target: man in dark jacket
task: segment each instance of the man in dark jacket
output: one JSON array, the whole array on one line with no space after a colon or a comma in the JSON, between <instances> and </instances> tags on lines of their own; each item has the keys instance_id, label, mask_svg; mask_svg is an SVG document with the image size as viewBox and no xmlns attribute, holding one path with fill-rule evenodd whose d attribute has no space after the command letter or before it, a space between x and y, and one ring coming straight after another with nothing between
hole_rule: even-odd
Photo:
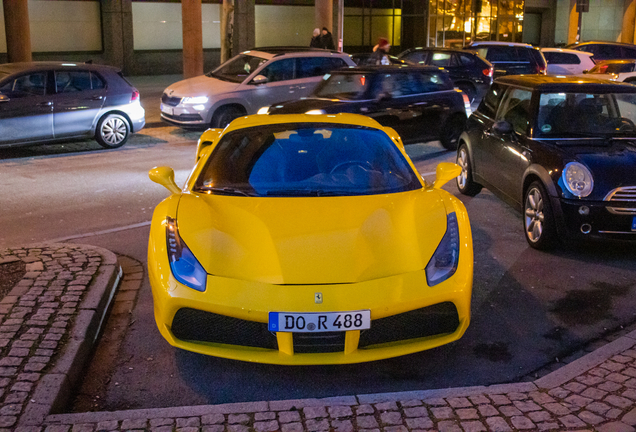
<instances>
[{"instance_id":1,"label":"man in dark jacket","mask_svg":"<svg viewBox=\"0 0 636 432\"><path fill-rule=\"evenodd\" d=\"M322 29L322 33L320 37L320 47L324 49L335 50L335 46L333 40L332 35L325 26Z\"/></svg>"},{"instance_id":2,"label":"man in dark jacket","mask_svg":"<svg viewBox=\"0 0 636 432\"><path fill-rule=\"evenodd\" d=\"M321 48L321 37L320 33L321 33L319 28L315 28L313 32L313 36L310 43L309 47L312 48Z\"/></svg>"}]
</instances>

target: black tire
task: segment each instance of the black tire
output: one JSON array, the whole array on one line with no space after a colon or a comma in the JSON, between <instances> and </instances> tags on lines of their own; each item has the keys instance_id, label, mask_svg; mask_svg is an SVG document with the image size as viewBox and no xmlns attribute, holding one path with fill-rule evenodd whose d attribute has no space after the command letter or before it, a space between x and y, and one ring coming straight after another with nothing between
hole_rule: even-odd
<instances>
[{"instance_id":1,"label":"black tire","mask_svg":"<svg viewBox=\"0 0 636 432\"><path fill-rule=\"evenodd\" d=\"M470 161L467 145L463 144L459 148L457 154L456 162L462 169L462 173L456 179L458 189L463 195L472 196L470 197L477 195L481 190L483 186L473 181L472 170L472 165Z\"/></svg>"},{"instance_id":2,"label":"black tire","mask_svg":"<svg viewBox=\"0 0 636 432\"><path fill-rule=\"evenodd\" d=\"M473 84L469 83L458 83L456 87L463 91L468 97L471 104L472 104L476 96L476 90Z\"/></svg>"},{"instance_id":3,"label":"black tire","mask_svg":"<svg viewBox=\"0 0 636 432\"><path fill-rule=\"evenodd\" d=\"M557 243L557 233L555 220L551 206L550 199L544 186L540 181L533 181L529 186L524 194L523 209L523 226L526 239L531 247L540 250L545 250L552 249Z\"/></svg>"},{"instance_id":4,"label":"black tire","mask_svg":"<svg viewBox=\"0 0 636 432\"><path fill-rule=\"evenodd\" d=\"M461 134L464 131L466 123L466 117L460 114L456 114L449 118L444 125L442 125L440 136L440 140L444 148L448 150L453 151L457 149L458 141Z\"/></svg>"},{"instance_id":5,"label":"black tire","mask_svg":"<svg viewBox=\"0 0 636 432\"><path fill-rule=\"evenodd\" d=\"M127 119L119 114L112 113L104 115L99 121L95 133L95 139L102 147L110 149L123 146L127 141L130 135L130 126Z\"/></svg>"},{"instance_id":6,"label":"black tire","mask_svg":"<svg viewBox=\"0 0 636 432\"><path fill-rule=\"evenodd\" d=\"M213 116L211 123L211 128L219 128L224 129L231 121L246 114L243 111L237 107L231 106L225 106L217 109Z\"/></svg>"}]
</instances>

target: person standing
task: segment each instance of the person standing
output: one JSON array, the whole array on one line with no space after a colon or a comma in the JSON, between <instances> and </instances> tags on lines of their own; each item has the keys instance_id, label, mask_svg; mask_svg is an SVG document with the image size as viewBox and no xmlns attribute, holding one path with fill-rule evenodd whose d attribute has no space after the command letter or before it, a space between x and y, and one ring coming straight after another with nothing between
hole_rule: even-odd
<instances>
[{"instance_id":1,"label":"person standing","mask_svg":"<svg viewBox=\"0 0 636 432\"><path fill-rule=\"evenodd\" d=\"M388 56L388 52L390 48L390 45L387 39L383 37L380 37L377 45L373 48L373 52L369 58L369 63L373 65L389 65L390 61Z\"/></svg>"},{"instance_id":2,"label":"person standing","mask_svg":"<svg viewBox=\"0 0 636 432\"><path fill-rule=\"evenodd\" d=\"M312 48L321 48L321 39L320 34L321 32L319 28L315 28L313 32L313 36L310 43L309 47Z\"/></svg>"},{"instance_id":3,"label":"person standing","mask_svg":"<svg viewBox=\"0 0 636 432\"><path fill-rule=\"evenodd\" d=\"M320 38L320 48L332 50L335 50L335 46L333 40L332 35L326 27L323 27L322 30Z\"/></svg>"}]
</instances>

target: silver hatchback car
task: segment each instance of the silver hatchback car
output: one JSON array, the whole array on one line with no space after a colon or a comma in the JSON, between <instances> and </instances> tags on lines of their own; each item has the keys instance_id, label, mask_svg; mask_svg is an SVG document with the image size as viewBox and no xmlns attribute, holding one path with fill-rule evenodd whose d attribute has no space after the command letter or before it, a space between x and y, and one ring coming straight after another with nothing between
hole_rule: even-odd
<instances>
[{"instance_id":1,"label":"silver hatchback car","mask_svg":"<svg viewBox=\"0 0 636 432\"><path fill-rule=\"evenodd\" d=\"M335 69L356 65L348 55L333 51L277 47L259 48L244 52L230 59L212 71L204 75L180 81L166 88L161 100L161 117L164 121L188 129L223 128L234 119L243 115L256 114L259 109L281 102L309 96L325 74Z\"/></svg>"},{"instance_id":2,"label":"silver hatchback car","mask_svg":"<svg viewBox=\"0 0 636 432\"><path fill-rule=\"evenodd\" d=\"M140 106L139 92L126 80L118 69L109 66L77 63L47 62L0 64L0 146L13 146L34 144L78 138L93 138L105 148L116 148L125 144L130 134L141 130L145 124L145 110Z\"/></svg>"}]
</instances>

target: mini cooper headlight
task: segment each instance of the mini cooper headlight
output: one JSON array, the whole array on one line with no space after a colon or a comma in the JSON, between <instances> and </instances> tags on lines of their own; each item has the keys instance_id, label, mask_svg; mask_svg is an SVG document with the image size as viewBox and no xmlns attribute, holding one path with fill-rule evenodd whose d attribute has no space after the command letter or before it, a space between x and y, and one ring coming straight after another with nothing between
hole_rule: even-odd
<instances>
[{"instance_id":1,"label":"mini cooper headlight","mask_svg":"<svg viewBox=\"0 0 636 432\"><path fill-rule=\"evenodd\" d=\"M193 289L203 292L206 287L207 273L180 237L177 229L176 220L167 216L166 221L166 234L168 258L173 276L181 283Z\"/></svg>"},{"instance_id":2,"label":"mini cooper headlight","mask_svg":"<svg viewBox=\"0 0 636 432\"><path fill-rule=\"evenodd\" d=\"M433 286L446 280L452 276L457 270L459 255L459 231L456 214L454 212L447 215L447 230L431 259L426 267L426 274L428 285Z\"/></svg>"},{"instance_id":3,"label":"mini cooper headlight","mask_svg":"<svg viewBox=\"0 0 636 432\"><path fill-rule=\"evenodd\" d=\"M562 175L563 183L564 183L568 191L578 197L587 197L592 192L594 184L591 172L582 164L578 162L571 162L565 165Z\"/></svg>"}]
</instances>

